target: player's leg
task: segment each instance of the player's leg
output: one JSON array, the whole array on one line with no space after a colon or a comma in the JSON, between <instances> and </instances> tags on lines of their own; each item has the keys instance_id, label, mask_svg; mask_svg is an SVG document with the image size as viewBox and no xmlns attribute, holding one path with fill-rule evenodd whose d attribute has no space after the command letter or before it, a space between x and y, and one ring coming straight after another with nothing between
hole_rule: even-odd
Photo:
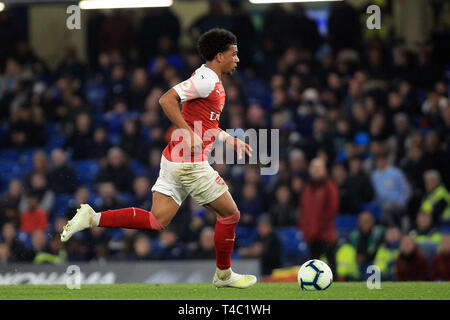
<instances>
[{"instance_id":1,"label":"player's leg","mask_svg":"<svg viewBox=\"0 0 450 320\"><path fill-rule=\"evenodd\" d=\"M75 233L84 229L97 226L104 227L113 227L152 230L161 230L168 225L177 212L179 207L188 194L176 177L172 173L177 171L178 164L169 162L163 155L161 161L159 177L152 188L153 194L153 203L152 210L148 211L134 207L114 210L109 210L102 212L95 212L89 205L84 204L77 210L77 214L66 225L61 236L61 241L66 241Z\"/></svg>"},{"instance_id":2,"label":"player's leg","mask_svg":"<svg viewBox=\"0 0 450 320\"><path fill-rule=\"evenodd\" d=\"M217 287L227 287L246 288L256 283L257 280L255 276L251 275L243 275L233 272L231 268L231 255L233 251L235 240L235 230L240 218L240 213L235 202L228 190L215 200L203 206L217 215L217 219L215 227L215 232L214 239L216 251L216 272L214 276L213 283Z\"/></svg>"},{"instance_id":3,"label":"player's leg","mask_svg":"<svg viewBox=\"0 0 450 320\"><path fill-rule=\"evenodd\" d=\"M153 203L151 211L149 211L133 207L121 209L104 211L100 213L99 222L98 226L103 227L117 227L134 229L153 230L161 230L168 225L175 215L178 210L179 206L172 197L166 195L156 191L153 194Z\"/></svg>"},{"instance_id":4,"label":"player's leg","mask_svg":"<svg viewBox=\"0 0 450 320\"><path fill-rule=\"evenodd\" d=\"M95 212L88 204L84 204L78 209L76 215L66 224L60 239L64 242L70 239L72 235L87 228L99 226L99 227L124 228L151 230L161 230L168 225L175 215L178 210L179 206L171 197L155 191L153 194L153 205L151 211L133 207L114 210L109 210L101 212Z\"/></svg>"}]
</instances>

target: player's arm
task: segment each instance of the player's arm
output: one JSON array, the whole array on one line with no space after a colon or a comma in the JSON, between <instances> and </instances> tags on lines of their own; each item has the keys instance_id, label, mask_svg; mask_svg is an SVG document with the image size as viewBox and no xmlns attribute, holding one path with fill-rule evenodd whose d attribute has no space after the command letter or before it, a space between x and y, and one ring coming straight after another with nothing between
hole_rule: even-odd
<instances>
[{"instance_id":1,"label":"player's arm","mask_svg":"<svg viewBox=\"0 0 450 320\"><path fill-rule=\"evenodd\" d=\"M159 104L160 104L164 112L172 123L178 128L183 129L188 131L191 137L191 149L193 146L194 150L203 149L203 141L198 135L194 134L194 132L184 119L179 108L180 98L177 92L172 88L165 93L159 100Z\"/></svg>"},{"instance_id":2,"label":"player's arm","mask_svg":"<svg viewBox=\"0 0 450 320\"><path fill-rule=\"evenodd\" d=\"M243 155L243 151L244 152L249 156L251 157L251 151L253 151L253 149L248 144L237 138L233 137L230 135L225 131L219 128L218 127L218 131L217 138L221 141L230 146L236 151L238 155L238 159L242 159Z\"/></svg>"}]
</instances>

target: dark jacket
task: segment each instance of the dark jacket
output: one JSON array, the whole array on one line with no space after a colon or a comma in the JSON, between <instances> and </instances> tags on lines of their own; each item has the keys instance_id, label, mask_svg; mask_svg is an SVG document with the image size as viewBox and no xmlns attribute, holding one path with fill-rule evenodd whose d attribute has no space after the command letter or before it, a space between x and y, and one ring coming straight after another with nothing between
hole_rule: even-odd
<instances>
[{"instance_id":1,"label":"dark jacket","mask_svg":"<svg viewBox=\"0 0 450 320\"><path fill-rule=\"evenodd\" d=\"M134 177L134 173L128 165L124 165L120 167L116 168L112 167L108 165L101 169L97 177L96 181L97 183L106 182L112 182L115 186L119 192L132 193L133 181Z\"/></svg>"},{"instance_id":2,"label":"dark jacket","mask_svg":"<svg viewBox=\"0 0 450 320\"><path fill-rule=\"evenodd\" d=\"M76 171L72 168L64 164L63 166L55 168L50 172L49 177L49 182L51 190L58 194L73 194L75 191L78 184L78 180L77 178Z\"/></svg>"}]
</instances>

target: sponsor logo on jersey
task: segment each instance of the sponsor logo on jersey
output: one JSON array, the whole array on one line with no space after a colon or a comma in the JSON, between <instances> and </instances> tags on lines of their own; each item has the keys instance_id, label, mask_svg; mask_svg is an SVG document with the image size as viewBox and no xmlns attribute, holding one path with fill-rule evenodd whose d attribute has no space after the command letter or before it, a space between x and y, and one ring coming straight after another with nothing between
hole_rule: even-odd
<instances>
[{"instance_id":1,"label":"sponsor logo on jersey","mask_svg":"<svg viewBox=\"0 0 450 320\"><path fill-rule=\"evenodd\" d=\"M219 121L220 117L220 114L213 112L211 112L210 116L210 120L215 120Z\"/></svg>"}]
</instances>

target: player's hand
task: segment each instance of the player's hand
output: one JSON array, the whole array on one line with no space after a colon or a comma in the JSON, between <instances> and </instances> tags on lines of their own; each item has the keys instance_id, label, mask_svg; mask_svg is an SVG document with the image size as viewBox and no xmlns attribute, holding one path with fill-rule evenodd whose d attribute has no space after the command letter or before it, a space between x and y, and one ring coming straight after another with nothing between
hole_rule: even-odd
<instances>
[{"instance_id":1,"label":"player's hand","mask_svg":"<svg viewBox=\"0 0 450 320\"><path fill-rule=\"evenodd\" d=\"M239 161L243 158L244 151L250 158L252 156L251 152L254 150L248 144L237 138L229 137L226 141L227 144L233 147L233 148L236 152L238 156Z\"/></svg>"}]
</instances>

